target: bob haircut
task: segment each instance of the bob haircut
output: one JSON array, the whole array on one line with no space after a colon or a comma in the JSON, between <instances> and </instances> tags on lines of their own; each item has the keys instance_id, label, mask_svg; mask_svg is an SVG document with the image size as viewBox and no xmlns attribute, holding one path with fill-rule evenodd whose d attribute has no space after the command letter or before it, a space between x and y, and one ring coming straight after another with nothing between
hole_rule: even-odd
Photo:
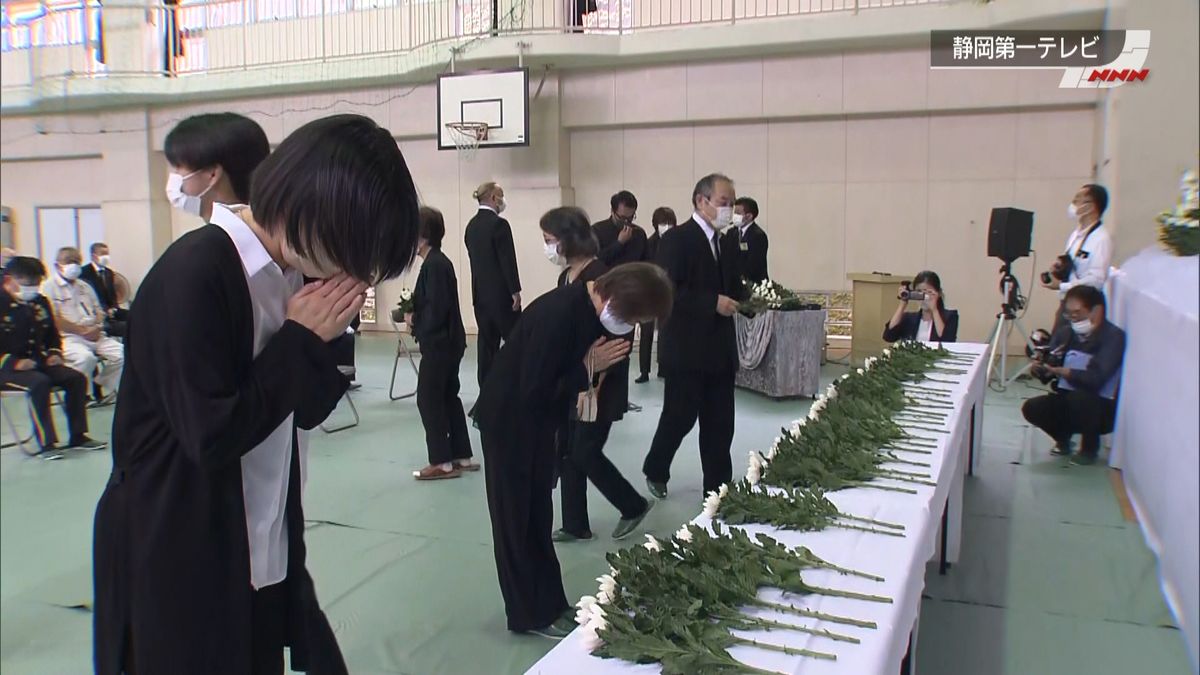
<instances>
[{"instance_id":1,"label":"bob haircut","mask_svg":"<svg viewBox=\"0 0 1200 675\"><path fill-rule=\"evenodd\" d=\"M559 241L560 254L569 260L597 256L599 251L598 242L590 226L587 214L581 208L565 206L552 209L544 214L539 223L541 229Z\"/></svg>"},{"instance_id":2,"label":"bob haircut","mask_svg":"<svg viewBox=\"0 0 1200 675\"><path fill-rule=\"evenodd\" d=\"M373 283L399 276L414 260L419 226L418 198L409 169L393 136L373 121L361 115L343 114L315 120L292 132L255 171L249 203L256 221L269 232L283 231L291 248L303 258L325 257L339 269L360 280Z\"/></svg>"},{"instance_id":3,"label":"bob haircut","mask_svg":"<svg viewBox=\"0 0 1200 675\"><path fill-rule=\"evenodd\" d=\"M445 234L445 227L443 214L437 209L427 206L421 206L419 210L420 218L420 224L419 237L425 239L428 245L432 248L440 248Z\"/></svg>"},{"instance_id":4,"label":"bob haircut","mask_svg":"<svg viewBox=\"0 0 1200 675\"><path fill-rule=\"evenodd\" d=\"M611 311L626 322L665 321L670 315L674 299L672 283L663 269L654 264L641 262L620 264L596 280L595 291L609 303Z\"/></svg>"},{"instance_id":5,"label":"bob haircut","mask_svg":"<svg viewBox=\"0 0 1200 675\"><path fill-rule=\"evenodd\" d=\"M243 203L249 201L251 177L255 169L270 154L270 144L264 131L255 121L235 113L225 112L197 115L184 119L169 132L164 141L164 153L171 166L202 170L220 165L228 177L235 194Z\"/></svg>"}]
</instances>

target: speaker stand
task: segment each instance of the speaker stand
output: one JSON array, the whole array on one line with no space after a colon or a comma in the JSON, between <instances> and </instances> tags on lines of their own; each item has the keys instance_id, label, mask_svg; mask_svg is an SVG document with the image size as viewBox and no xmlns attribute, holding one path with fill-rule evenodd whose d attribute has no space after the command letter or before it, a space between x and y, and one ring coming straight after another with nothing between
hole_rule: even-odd
<instances>
[{"instance_id":1,"label":"speaker stand","mask_svg":"<svg viewBox=\"0 0 1200 675\"><path fill-rule=\"evenodd\" d=\"M996 391L1002 392L1031 368L1032 362L1028 363L1008 377L1008 360L1007 347L1014 327L1019 331L1027 345L1031 345L1029 333L1016 315L1006 309L997 315L997 319L989 338L990 347L987 372L987 380Z\"/></svg>"}]
</instances>

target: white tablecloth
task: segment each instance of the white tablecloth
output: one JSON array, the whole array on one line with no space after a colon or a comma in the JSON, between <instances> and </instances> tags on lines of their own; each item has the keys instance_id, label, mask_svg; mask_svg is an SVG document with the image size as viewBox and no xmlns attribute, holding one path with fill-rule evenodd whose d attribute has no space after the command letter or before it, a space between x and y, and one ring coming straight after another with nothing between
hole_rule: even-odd
<instances>
[{"instance_id":1,"label":"white tablecloth","mask_svg":"<svg viewBox=\"0 0 1200 675\"><path fill-rule=\"evenodd\" d=\"M1124 481L1148 545L1159 557L1161 585L1168 603L1178 620L1194 664L1200 661L1200 436L1197 425L1197 412L1200 408L1200 371L1197 347L1200 342L1200 326L1197 290L1200 286L1200 257L1179 258L1152 247L1137 255L1110 276L1110 318L1127 332L1127 344L1110 465L1123 471Z\"/></svg>"},{"instance_id":2,"label":"white tablecloth","mask_svg":"<svg viewBox=\"0 0 1200 675\"><path fill-rule=\"evenodd\" d=\"M878 629L865 629L829 623L821 627L861 638L861 644L842 643L797 632L773 631L762 637L773 643L834 653L839 657L833 662L790 656L747 647L736 647L729 653L748 664L782 673L868 675L874 673L895 674L906 652L918 616L927 562L938 553L942 513L949 501L950 526L947 533L947 558L955 560L959 540L962 486L967 460L972 406L976 408L976 427L980 427L987 344L959 344L946 347L976 357L968 372L952 385L931 385L950 389L957 406L947 421L951 434L916 433L939 441L936 451L917 460L931 463L937 487L905 484L918 490L916 495L871 489L849 489L829 495L844 513L905 525L904 538L840 529L803 533L760 526L745 527L750 532L766 532L788 546L807 546L817 555L835 564L885 577L884 583L813 570L805 574L806 583L893 597L892 605L822 596L790 599L814 610L877 622ZM577 630L526 672L541 675L595 675L660 671L658 664L640 665L594 657L585 651ZM796 624L817 625L813 620L764 612L762 616ZM780 599L779 591L763 591L765 599ZM706 527L710 521L702 515L692 521Z\"/></svg>"}]
</instances>

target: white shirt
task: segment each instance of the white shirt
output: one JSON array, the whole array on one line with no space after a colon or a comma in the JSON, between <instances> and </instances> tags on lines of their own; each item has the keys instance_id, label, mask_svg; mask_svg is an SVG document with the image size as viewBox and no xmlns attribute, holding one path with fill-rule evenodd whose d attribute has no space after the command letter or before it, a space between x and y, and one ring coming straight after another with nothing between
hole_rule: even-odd
<instances>
[{"instance_id":1,"label":"white shirt","mask_svg":"<svg viewBox=\"0 0 1200 675\"><path fill-rule=\"evenodd\" d=\"M744 239L746 232L751 225L753 225L754 221L746 222L738 226L739 229L740 239Z\"/></svg>"},{"instance_id":2,"label":"white shirt","mask_svg":"<svg viewBox=\"0 0 1200 675\"><path fill-rule=\"evenodd\" d=\"M919 341L928 341L932 340L932 333L934 325L931 317L927 318L922 311L916 338Z\"/></svg>"},{"instance_id":3,"label":"white shirt","mask_svg":"<svg viewBox=\"0 0 1200 675\"><path fill-rule=\"evenodd\" d=\"M41 291L52 303L56 312L69 322L83 326L102 326L105 314L91 285L77 279L73 283L62 277L54 266L48 279L43 283Z\"/></svg>"},{"instance_id":4,"label":"white shirt","mask_svg":"<svg viewBox=\"0 0 1200 675\"><path fill-rule=\"evenodd\" d=\"M1071 233L1063 253L1074 258L1074 266L1068 281L1062 282L1059 291L1060 298L1071 288L1078 285L1089 285L1103 290L1107 279L1112 257L1112 241L1106 227L1101 224L1087 237L1087 227L1077 228ZM1076 250L1084 240L1085 235L1087 238L1080 253L1076 256Z\"/></svg>"},{"instance_id":5,"label":"white shirt","mask_svg":"<svg viewBox=\"0 0 1200 675\"><path fill-rule=\"evenodd\" d=\"M499 212L494 208L489 205L484 204L480 204L479 207L480 210L486 210L490 211L499 215Z\"/></svg>"},{"instance_id":6,"label":"white shirt","mask_svg":"<svg viewBox=\"0 0 1200 675\"><path fill-rule=\"evenodd\" d=\"M716 231L699 212L694 212L692 217L701 227L705 234L713 253L714 259L719 259L718 249L712 238L717 235Z\"/></svg>"},{"instance_id":7,"label":"white shirt","mask_svg":"<svg viewBox=\"0 0 1200 675\"><path fill-rule=\"evenodd\" d=\"M268 437L241 458L242 480L250 558L251 585L257 590L284 581L287 575L288 543L285 509L291 465L294 415L289 415ZM224 229L235 245L244 269L253 309L254 331L254 352L255 358L285 321L287 301L304 285L302 275L295 268L284 271L273 261L261 242L245 222L225 206L214 204L210 222ZM297 429L302 486L306 474L307 433Z\"/></svg>"}]
</instances>

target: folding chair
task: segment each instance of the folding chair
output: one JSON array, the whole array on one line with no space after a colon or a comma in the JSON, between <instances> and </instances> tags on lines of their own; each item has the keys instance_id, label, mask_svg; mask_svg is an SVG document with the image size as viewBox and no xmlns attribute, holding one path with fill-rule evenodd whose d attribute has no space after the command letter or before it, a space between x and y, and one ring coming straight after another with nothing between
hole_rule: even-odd
<instances>
[{"instance_id":1,"label":"folding chair","mask_svg":"<svg viewBox=\"0 0 1200 675\"><path fill-rule=\"evenodd\" d=\"M14 446L18 446L22 452L31 457L39 457L49 460L61 458L61 454L57 453L43 454L35 438L35 432L32 426L34 412L32 404L27 392L11 390L0 390L0 415L14 441L0 444L0 449ZM5 398L22 398L31 420L31 426L27 435L22 436L18 429L8 408L4 403ZM62 405L61 390L57 388L52 389L53 399L52 404Z\"/></svg>"},{"instance_id":2,"label":"folding chair","mask_svg":"<svg viewBox=\"0 0 1200 675\"><path fill-rule=\"evenodd\" d=\"M416 377L420 375L412 353L408 348L405 342L404 333L400 327L403 323L403 316L398 316L399 309L394 309L391 314L391 323L397 334L397 348L389 389L389 400L395 401L413 397L417 393L415 388L409 393L398 395L394 394L394 390L399 364L406 357Z\"/></svg>"},{"instance_id":3,"label":"folding chair","mask_svg":"<svg viewBox=\"0 0 1200 675\"><path fill-rule=\"evenodd\" d=\"M323 421L319 426L324 433L331 434L358 426L360 422L360 417L350 391L348 389L341 398L347 402L353 417L353 421L335 426L327 427ZM357 371L354 366L338 366L339 371L344 375L348 377L353 377Z\"/></svg>"}]
</instances>

